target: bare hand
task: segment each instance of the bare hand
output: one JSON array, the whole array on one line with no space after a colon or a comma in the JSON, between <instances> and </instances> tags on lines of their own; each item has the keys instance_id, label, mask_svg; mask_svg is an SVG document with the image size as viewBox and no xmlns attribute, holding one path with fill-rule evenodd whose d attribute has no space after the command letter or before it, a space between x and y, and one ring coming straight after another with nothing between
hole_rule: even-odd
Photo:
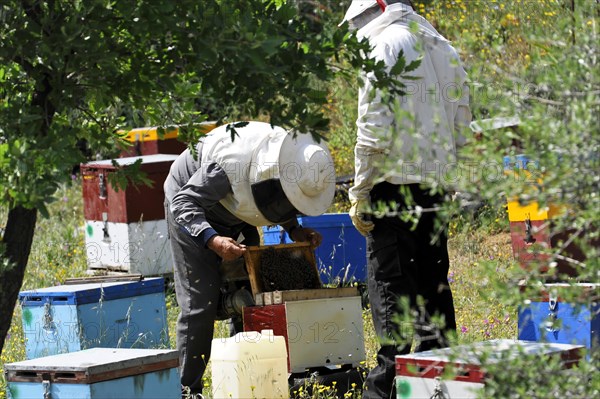
<instances>
[{"instance_id":1,"label":"bare hand","mask_svg":"<svg viewBox=\"0 0 600 399\"><path fill-rule=\"evenodd\" d=\"M207 243L207 247L216 253L224 261L231 261L237 259L242 256L246 251L246 246L235 241L233 238L215 235L216 236L211 237Z\"/></svg>"},{"instance_id":2,"label":"bare hand","mask_svg":"<svg viewBox=\"0 0 600 399\"><path fill-rule=\"evenodd\" d=\"M322 240L322 235L318 232L310 228L298 227L293 230L291 236L292 240L296 242L309 242L313 247L317 247L321 244Z\"/></svg>"}]
</instances>

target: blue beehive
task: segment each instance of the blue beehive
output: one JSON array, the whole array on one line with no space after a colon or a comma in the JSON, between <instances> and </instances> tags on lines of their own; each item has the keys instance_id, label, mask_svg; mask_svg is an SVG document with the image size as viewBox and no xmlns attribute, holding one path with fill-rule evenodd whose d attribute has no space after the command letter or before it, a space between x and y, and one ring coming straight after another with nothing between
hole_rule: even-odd
<instances>
[{"instance_id":1,"label":"blue beehive","mask_svg":"<svg viewBox=\"0 0 600 399\"><path fill-rule=\"evenodd\" d=\"M543 297L519 308L518 327L518 339L523 340L554 343L576 344L582 345L589 349L600 349L600 304L597 300L578 303L566 302L558 298ZM584 288L593 291L597 296L599 284L585 284ZM564 287L566 284L547 284L546 287L559 286Z\"/></svg>"},{"instance_id":2,"label":"blue beehive","mask_svg":"<svg viewBox=\"0 0 600 399\"><path fill-rule=\"evenodd\" d=\"M63 399L104 399L108 398L131 399L181 399L181 388L178 370L178 352L174 350L102 348L94 348L77 352L37 358L5 365L8 399L42 398Z\"/></svg>"},{"instance_id":3,"label":"blue beehive","mask_svg":"<svg viewBox=\"0 0 600 399\"><path fill-rule=\"evenodd\" d=\"M343 282L367 282L366 251L366 240L354 227L348 213L332 213L318 216L303 216L297 219L302 226L312 228L320 232L323 237L322 243L315 251L317 266L320 272L322 281L327 282L332 282L337 279ZM292 242L288 235L277 226L263 228L263 240L266 245L288 243Z\"/></svg>"},{"instance_id":4,"label":"blue beehive","mask_svg":"<svg viewBox=\"0 0 600 399\"><path fill-rule=\"evenodd\" d=\"M286 244L294 242L290 238L288 234L280 226L276 225L277 226L265 226L262 228L263 232L263 241L265 245L269 245ZM302 221L298 218L299 222Z\"/></svg>"},{"instance_id":5,"label":"blue beehive","mask_svg":"<svg viewBox=\"0 0 600 399\"><path fill-rule=\"evenodd\" d=\"M334 213L317 216L303 216L301 222L303 226L312 228L320 232L323 237L322 243L316 250L317 265L322 277L326 281L338 278L345 282L355 281L362 282L367 282L366 249L366 239L356 230L351 221L350 216L346 213Z\"/></svg>"},{"instance_id":6,"label":"blue beehive","mask_svg":"<svg viewBox=\"0 0 600 399\"><path fill-rule=\"evenodd\" d=\"M164 278L147 278L140 281L91 283L57 286L21 292L19 297L22 308L22 321L26 344L26 358L32 359L44 356L73 352L95 347L118 348L169 348L167 317L164 292Z\"/></svg>"}]
</instances>

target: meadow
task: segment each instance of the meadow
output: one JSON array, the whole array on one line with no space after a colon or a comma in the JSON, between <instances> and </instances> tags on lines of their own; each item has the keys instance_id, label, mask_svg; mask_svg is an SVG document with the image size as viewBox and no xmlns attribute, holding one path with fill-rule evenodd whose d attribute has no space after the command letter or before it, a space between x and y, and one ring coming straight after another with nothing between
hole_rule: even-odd
<instances>
[{"instance_id":1,"label":"meadow","mask_svg":"<svg viewBox=\"0 0 600 399\"><path fill-rule=\"evenodd\" d=\"M598 87L598 76L578 75L577 65L584 67L589 60L584 53L589 45L596 51L599 10L594 1L548 0L469 0L437 1L429 0L416 3L419 12L430 20L459 50L470 78L472 110L475 118L512 115L514 111L526 112L532 118L524 133L534 146L530 149L541 157L551 156L552 142L558 140L564 148L571 145L576 149L572 159L584 159L575 152L595 147L588 137L594 137L588 125L578 125L575 121L590 110L582 106L572 112L576 118L554 121L540 108L522 106L526 101L538 99L543 106L560 104L561 97L547 87L557 82L582 84L591 80ZM517 338L517 296L512 300L502 300L501 295L510 296L521 267L513 260L506 208L506 192L490 184L479 186L474 181L472 191L481 190L485 205L476 212L461 212L454 215L449 222L449 246L451 265L449 279L453 291L458 325L457 343L467 343L496 338ZM49 206L50 218L39 219L22 290L56 285L68 278L85 276L87 267L83 227L84 223L80 178L74 175L71 184L60 189L53 204ZM335 159L338 176L352 175L352 167L356 90L344 80L332 86L330 103L331 133L328 139ZM0 372L4 364L25 359L25 346L21 320L21 308L16 306L10 332L0 358ZM490 137L472 151L501 163L503 153L499 149L514 137ZM370 314L366 309L362 317L365 323L366 369L374 365L379 343L373 331ZM174 295L169 292L167 299L171 348L175 346L174 325L178 310ZM597 393L600 383L596 374L591 380L570 377L570 383ZM298 393L303 398L333 398L332 387L318 386L310 392ZM586 174L570 175L561 168L558 179L565 185L582 182ZM598 222L597 206L590 206L582 219ZM347 211L348 205L342 198L332 210L342 212ZM215 336L223 336L227 333L224 324L218 321ZM360 398L360 385L345 394L349 398ZM542 373L535 380L541 386L532 388L535 392L548 383ZM4 376L0 373L0 399L6 394ZM541 397L526 390L510 397ZM587 7L585 12L571 13L573 7ZM596 97L589 100L597 113L597 90ZM0 208L0 227L7 217ZM210 392L210 377L206 376L206 392ZM584 198L585 190L577 193L579 199ZM551 175L545 183L554 183ZM597 257L589 268L597 265Z\"/></svg>"},{"instance_id":2,"label":"meadow","mask_svg":"<svg viewBox=\"0 0 600 399\"><path fill-rule=\"evenodd\" d=\"M482 265L491 260L498 269L497 278L503 280L504 271L514 266L509 235L506 231L506 222L488 212L481 212L477 222L458 219L452 223L450 234L451 271L449 276L454 294L459 328L458 340L465 343L486 339L516 337L516 309L505 309L497 303L485 301L477 293L485 274L485 269ZM57 201L49 206L50 218L39 220L29 265L22 290L54 286L62 283L68 278L86 276L87 266L84 230L83 203L80 178L75 176L70 187L63 187L57 195ZM0 365L25 359L25 340L23 332L21 306L16 306L9 337L0 358ZM365 326L365 344L367 355L366 369L374 365L378 342L373 330L369 311L365 310L362 315ZM166 296L171 347L175 348L175 322L178 311L174 293L170 292ZM326 398L332 397L332 387L315 387L316 396L303 396ZM215 337L227 336L227 328L224 322L216 322ZM5 383L3 373L0 377L0 398L5 396ZM205 378L206 392L210 392L210 375ZM361 387L357 386L354 393L350 392L348 397L358 396ZM484 221L485 226L477 227Z\"/></svg>"}]
</instances>

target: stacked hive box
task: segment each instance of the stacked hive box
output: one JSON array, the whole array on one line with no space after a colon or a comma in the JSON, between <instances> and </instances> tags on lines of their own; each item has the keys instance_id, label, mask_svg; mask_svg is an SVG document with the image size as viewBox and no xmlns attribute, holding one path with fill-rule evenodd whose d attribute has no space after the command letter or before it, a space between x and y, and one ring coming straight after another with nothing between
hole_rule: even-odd
<instances>
[{"instance_id":1,"label":"stacked hive box","mask_svg":"<svg viewBox=\"0 0 600 399\"><path fill-rule=\"evenodd\" d=\"M163 278L150 278L139 281L110 282L70 284L21 292L19 297L22 308L23 331L25 336L26 356L30 359L64 353L74 352L95 347L124 348L169 348L168 330Z\"/></svg>"},{"instance_id":2,"label":"stacked hive box","mask_svg":"<svg viewBox=\"0 0 600 399\"><path fill-rule=\"evenodd\" d=\"M548 356L560 356L565 368L573 367L579 360L581 346L561 344L552 344L507 340L491 340L449 348L428 351L405 355L396 356L396 385L397 399L418 398L431 398L464 399L481 397L481 391L489 377L486 372L486 364L496 363L525 355L539 357L541 362Z\"/></svg>"},{"instance_id":3,"label":"stacked hive box","mask_svg":"<svg viewBox=\"0 0 600 399\"><path fill-rule=\"evenodd\" d=\"M518 309L518 337L522 340L544 341L562 343L574 343L588 347L597 347L599 334L600 316L598 309L598 284L589 284L584 291L596 293L580 296L573 302L568 302L555 292L558 287L564 290L578 289L581 278L574 264L586 261L586 257L578 246L570 239L573 232L557 229L553 221L567 212L577 212L564 204L551 202L544 207L540 206L536 196L540 195L543 189L543 177L540 173L540 164L526 155L504 156L503 163L505 177L527 180L530 192L511 194L507 200L507 206L514 257L523 269L540 272L542 281L549 282L540 291L538 285L526 304ZM473 122L470 127L478 135L491 131L496 136L510 130L513 137L518 137L520 121L518 117L496 118ZM522 143L517 139L513 139L512 148L523 148ZM519 196L525 197L524 193L532 199L527 202L519 202ZM600 247L600 240L590 241L591 246ZM550 252L560 252L556 259L551 258ZM523 288L527 289L526 281ZM570 263L567 259L576 261Z\"/></svg>"},{"instance_id":4,"label":"stacked hive box","mask_svg":"<svg viewBox=\"0 0 600 399\"><path fill-rule=\"evenodd\" d=\"M171 253L167 238L167 227L165 217L163 184L172 163L178 155L155 154L143 156L91 162L81 165L81 172L83 179L83 192L87 258L90 268L145 275L159 275L171 273ZM112 183L111 176L120 168L138 168L146 174L151 184L134 186L129 184L126 189L120 189Z\"/></svg>"},{"instance_id":5,"label":"stacked hive box","mask_svg":"<svg viewBox=\"0 0 600 399\"><path fill-rule=\"evenodd\" d=\"M244 256L257 306L245 307L243 313L244 331L273 330L275 335L285 337L288 356L288 365L290 373L301 373L308 369L316 367L337 367L343 365L357 366L365 359L361 299L355 288L339 288L335 289L321 288L277 291L269 291L261 278L261 255L266 251L290 251L292 256L302 257L313 266L313 279L319 280L313 247L306 243L296 243L262 247L248 247Z\"/></svg>"},{"instance_id":6,"label":"stacked hive box","mask_svg":"<svg viewBox=\"0 0 600 399\"><path fill-rule=\"evenodd\" d=\"M77 352L44 357L5 365L8 399L39 398L66 399L84 398L95 399L115 398L124 399L141 399L145 398L176 399L181 398L181 387L177 368L178 364L178 351L172 350L94 348Z\"/></svg>"},{"instance_id":7,"label":"stacked hive box","mask_svg":"<svg viewBox=\"0 0 600 399\"><path fill-rule=\"evenodd\" d=\"M542 209L536 201L521 205L517 199L509 199L507 205L514 256L521 266L527 270L536 269L544 274L548 273L550 261L549 249L562 248L560 257L555 260L556 272L545 277L551 282L545 285L539 296L530 298L527 305L520 306L518 314L519 339L537 341L585 345L588 349L598 347L600 336L600 317L598 301L598 284L577 284L578 273L576 268L564 259L569 258L578 261L585 261L585 256L574 243L563 245L569 238L569 231L554 231L552 220L566 211L564 206L550 204ZM533 164L524 156L517 156L514 163L512 158L505 157L504 164L506 170L516 169L525 170ZM566 301L557 294L558 290L568 290L577 286L588 293L578 297L575 303ZM561 282L561 278L568 279Z\"/></svg>"},{"instance_id":8,"label":"stacked hive box","mask_svg":"<svg viewBox=\"0 0 600 399\"><path fill-rule=\"evenodd\" d=\"M82 164L80 169L83 179L83 191L87 257L90 269L142 275L159 275L170 274L172 270L170 247L167 240L167 229L164 210L164 196L163 185L172 163L187 145L178 140L179 127L167 128L161 135L158 127L144 127L121 133L126 141L132 142L132 146L122 151L121 158L113 160L109 159ZM117 171L121 171L120 181L124 180L128 172L134 175L137 169L146 174L150 186L143 183L136 186L129 184L122 190L116 182ZM193 127L201 133L206 134L216 126L216 122L204 122Z\"/></svg>"}]
</instances>

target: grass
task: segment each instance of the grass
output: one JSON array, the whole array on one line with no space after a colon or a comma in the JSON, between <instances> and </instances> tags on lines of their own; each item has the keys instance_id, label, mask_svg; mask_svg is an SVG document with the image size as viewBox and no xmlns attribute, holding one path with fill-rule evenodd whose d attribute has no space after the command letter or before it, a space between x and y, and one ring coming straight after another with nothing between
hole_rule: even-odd
<instances>
[{"instance_id":1,"label":"grass","mask_svg":"<svg viewBox=\"0 0 600 399\"><path fill-rule=\"evenodd\" d=\"M483 280L487 274L486 267L492 265L497 268L496 278L503 280L506 271L513 266L509 235L499 227L500 232L491 234L489 225L500 224L492 220L487 220L482 228L464 221L458 220L453 224L449 244L452 265L450 275L455 301L459 329L458 340L465 343L484 339L516 337L516 309L505 309L496 303L484 301L479 292ZM85 276L87 267L83 229L84 220L80 180L75 180L71 186L59 190L57 201L50 205L50 219L40 219L37 226L31 255L22 290L60 285L66 278ZM21 307L17 306L14 311L10 332L0 357L0 370L4 364L25 359L25 344L22 326ZM369 312L364 310L365 340L367 358L364 366L367 370L374 365L378 346ZM166 300L171 348L175 346L175 325L178 309L173 293L167 293ZM333 387L316 385L310 395L306 389L299 393L299 398L332 398ZM223 322L216 322L215 337L227 336L227 325ZM5 396L5 383L3 373L0 377L0 399ZM357 386L348 394L348 398L357 397L361 387ZM206 393L210 392L210 376L208 371L205 379ZM0 222L7 216L0 214Z\"/></svg>"},{"instance_id":2,"label":"grass","mask_svg":"<svg viewBox=\"0 0 600 399\"><path fill-rule=\"evenodd\" d=\"M426 17L457 46L473 84L472 107L476 118L489 117L488 112L499 111L488 97L495 93L486 91L496 85L502 89L503 75L531 77L541 66L550 65L553 58L549 44L554 34L565 27L559 22L570 21L570 16L565 11L566 0L516 0L511 2L499 0L457 0L450 2L423 0L415 2L420 13ZM493 294L496 289L507 291L512 280L508 278L517 268L512 258L510 239L507 229L508 219L504 211L487 207L476 216L464 215L453 219L450 226L449 245L451 268L449 275L454 296L458 328L458 343L466 343L497 338L517 338L517 309L513 306L503 306ZM57 285L67 278L85 276L86 264L80 182L75 180L72 186L61 189L54 204L50 206L51 219L39 219L29 264L22 290ZM336 160L336 171L340 176L352 173L352 145L354 136L355 94L346 89L346 83L342 82L334 87L345 88L334 95L331 104L332 136L329 144ZM10 331L0 358L0 371L4 364L25 359L25 345L21 323L21 308L16 306ZM365 310L363 317L365 326L366 370L374 365L378 346L369 312ZM168 312L170 343L175 346L175 322L178 310L173 293L165 298ZM298 394L303 398L332 398L332 386L315 386L311 395L307 389ZM583 22L590 29L597 27L597 15L589 13ZM215 337L227 336L227 330L224 322L218 322L215 331ZM0 399L5 396L5 381L0 373ZM361 386L355 386L347 397L359 397ZM206 392L210 391L210 372L205 378ZM0 208L0 226L4 225L6 214ZM343 212L346 208L342 206L335 209ZM515 375L523 376L524 368ZM578 7L585 3L577 1Z\"/></svg>"}]
</instances>

